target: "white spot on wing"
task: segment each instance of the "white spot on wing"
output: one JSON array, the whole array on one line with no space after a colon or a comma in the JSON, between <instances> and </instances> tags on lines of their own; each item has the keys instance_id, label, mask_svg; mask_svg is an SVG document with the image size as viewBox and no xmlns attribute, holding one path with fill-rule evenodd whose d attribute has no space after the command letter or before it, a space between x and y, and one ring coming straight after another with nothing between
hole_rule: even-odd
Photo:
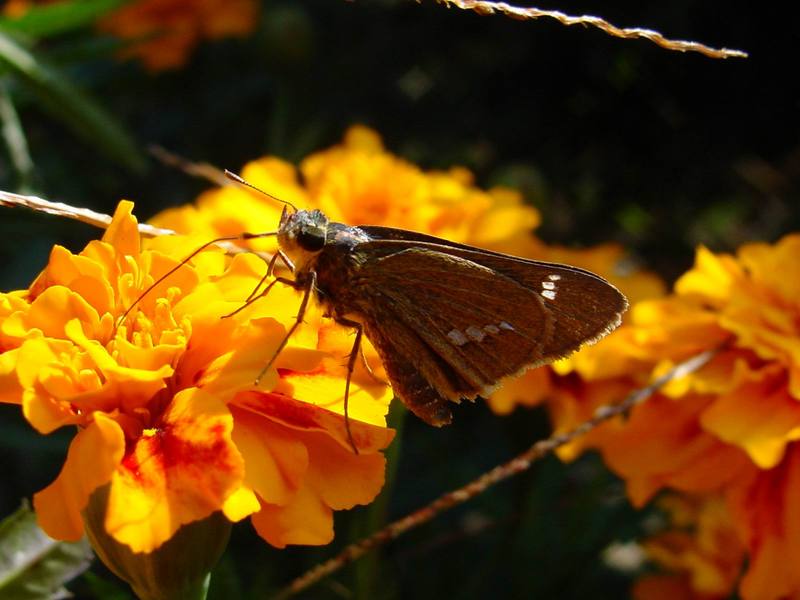
<instances>
[{"instance_id":1,"label":"white spot on wing","mask_svg":"<svg viewBox=\"0 0 800 600\"><path fill-rule=\"evenodd\" d=\"M447 335L448 339L456 346L461 346L465 344L469 341L467 337L460 331L456 329L452 329Z\"/></svg>"},{"instance_id":2,"label":"white spot on wing","mask_svg":"<svg viewBox=\"0 0 800 600\"><path fill-rule=\"evenodd\" d=\"M499 328L504 330L511 331L515 331L514 327L510 324L504 321L503 321L499 323Z\"/></svg>"},{"instance_id":3,"label":"white spot on wing","mask_svg":"<svg viewBox=\"0 0 800 600\"><path fill-rule=\"evenodd\" d=\"M556 292L553 290L545 290L541 292L541 295L547 299L551 300L555 300L556 296Z\"/></svg>"},{"instance_id":4,"label":"white spot on wing","mask_svg":"<svg viewBox=\"0 0 800 600\"><path fill-rule=\"evenodd\" d=\"M550 281L542 281L541 284L542 288L546 290L553 290L556 288L556 284L554 282Z\"/></svg>"},{"instance_id":5,"label":"white spot on wing","mask_svg":"<svg viewBox=\"0 0 800 600\"><path fill-rule=\"evenodd\" d=\"M485 337L485 333L479 328L475 326L471 325L466 329L466 333L469 338L477 342L481 342Z\"/></svg>"},{"instance_id":6,"label":"white spot on wing","mask_svg":"<svg viewBox=\"0 0 800 600\"><path fill-rule=\"evenodd\" d=\"M557 281L561 279L561 275L557 274L550 274L549 276L548 274L548 279L552 281Z\"/></svg>"}]
</instances>

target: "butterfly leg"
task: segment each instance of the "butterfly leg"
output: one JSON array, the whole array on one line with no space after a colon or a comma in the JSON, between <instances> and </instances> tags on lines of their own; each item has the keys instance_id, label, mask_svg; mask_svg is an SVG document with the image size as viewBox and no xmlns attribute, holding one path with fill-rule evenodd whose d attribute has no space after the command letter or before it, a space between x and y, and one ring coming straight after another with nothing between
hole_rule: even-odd
<instances>
[{"instance_id":1,"label":"butterfly leg","mask_svg":"<svg viewBox=\"0 0 800 600\"><path fill-rule=\"evenodd\" d=\"M289 329L268 362L259 373L254 381L254 385L258 386L261 379L274 362L280 353L285 347L291 337L303 321L306 310L310 299L311 293L316 288L316 272L311 271L307 279L301 282L296 280L280 277L273 280L261 294L252 301L254 301L267 293L275 283L283 283L297 289L302 289L304 293L295 321Z\"/></svg>"},{"instance_id":2,"label":"butterfly leg","mask_svg":"<svg viewBox=\"0 0 800 600\"><path fill-rule=\"evenodd\" d=\"M355 454L359 454L358 449L351 434L349 415L349 393L352 375L354 370L356 361L359 355L363 357L363 349L361 344L363 335L363 325L358 322L341 318L337 318L336 322L342 325L353 328L356 332L355 339L348 359L343 408L344 406L345 426L348 440Z\"/></svg>"},{"instance_id":3,"label":"butterfly leg","mask_svg":"<svg viewBox=\"0 0 800 600\"><path fill-rule=\"evenodd\" d=\"M273 274L277 260L279 257L290 271L294 272L294 266L290 259L285 254L282 250L278 250L269 261L266 273L252 291L245 301L245 305L248 303L258 295L260 297L259 291L264 284L266 280L270 278Z\"/></svg>"},{"instance_id":4,"label":"butterfly leg","mask_svg":"<svg viewBox=\"0 0 800 600\"><path fill-rule=\"evenodd\" d=\"M255 301L267 295L273 286L278 282L291 285L296 288L294 281L286 278L277 278L268 284L264 290L259 292L260 289L264 282L273 274L276 261L280 257L287 266L293 271L294 266L290 260L280 249L269 261L267 271L253 290L241 306L232 312L222 316L221 318L229 318L237 314Z\"/></svg>"},{"instance_id":5,"label":"butterfly leg","mask_svg":"<svg viewBox=\"0 0 800 600\"><path fill-rule=\"evenodd\" d=\"M367 373L376 383L387 386L391 384L389 381L383 378L378 376L370 365L364 352L363 344L359 348L361 360L364 368Z\"/></svg>"}]
</instances>

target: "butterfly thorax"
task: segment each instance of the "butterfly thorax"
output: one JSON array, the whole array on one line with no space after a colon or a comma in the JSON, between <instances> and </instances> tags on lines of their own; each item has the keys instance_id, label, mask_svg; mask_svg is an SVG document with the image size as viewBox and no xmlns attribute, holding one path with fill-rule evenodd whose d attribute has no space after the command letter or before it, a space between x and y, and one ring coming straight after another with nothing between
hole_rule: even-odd
<instances>
[{"instance_id":1,"label":"butterfly thorax","mask_svg":"<svg viewBox=\"0 0 800 600\"><path fill-rule=\"evenodd\" d=\"M372 239L359 228L330 221L320 210L300 211L286 215L279 228L278 241L281 248L294 263L296 280L301 283L307 281L312 271L316 274L317 279L316 294L319 300L326 305L330 313L342 315L355 307L350 305L350 287L357 272L359 255L355 247Z\"/></svg>"}]
</instances>

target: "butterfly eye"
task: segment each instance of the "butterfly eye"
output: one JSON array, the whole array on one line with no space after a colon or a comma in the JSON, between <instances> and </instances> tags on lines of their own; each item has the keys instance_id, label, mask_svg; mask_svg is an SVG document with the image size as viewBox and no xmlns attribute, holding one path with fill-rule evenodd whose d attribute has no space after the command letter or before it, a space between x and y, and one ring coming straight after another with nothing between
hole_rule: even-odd
<instances>
[{"instance_id":1,"label":"butterfly eye","mask_svg":"<svg viewBox=\"0 0 800 600\"><path fill-rule=\"evenodd\" d=\"M312 227L310 228L304 228L299 231L296 238L298 245L307 251L314 252L321 250L324 246L326 241L325 230L320 228Z\"/></svg>"}]
</instances>

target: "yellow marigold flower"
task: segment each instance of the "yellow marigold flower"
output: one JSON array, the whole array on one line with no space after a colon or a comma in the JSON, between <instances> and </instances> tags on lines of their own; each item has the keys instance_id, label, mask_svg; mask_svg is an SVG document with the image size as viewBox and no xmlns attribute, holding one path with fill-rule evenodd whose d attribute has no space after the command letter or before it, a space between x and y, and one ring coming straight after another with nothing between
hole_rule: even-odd
<instances>
[{"instance_id":1,"label":"yellow marigold flower","mask_svg":"<svg viewBox=\"0 0 800 600\"><path fill-rule=\"evenodd\" d=\"M427 172L385 150L379 136L367 127L356 126L347 130L342 144L309 156L301 163L302 184L295 168L282 160L270 156L248 163L241 172L245 180L276 197L305 209L320 209L332 220L354 225L383 225L431 234L457 241L507 251L518 240L527 239L539 220L538 211L524 204L518 191L502 188L485 191L475 187L471 173L464 168L454 168L447 172ZM184 232L201 233L210 238L222 235L275 230L283 207L273 199L233 185L210 190L201 195L195 206L186 206L164 211L150 221L154 224ZM264 242L264 249L274 248L274 240Z\"/></svg>"},{"instance_id":2,"label":"yellow marigold flower","mask_svg":"<svg viewBox=\"0 0 800 600\"><path fill-rule=\"evenodd\" d=\"M249 35L257 25L259 6L257 0L135 0L104 16L97 24L99 30L131 43L121 54L121 58L137 58L149 71L159 71L183 66L194 47L203 39L213 40L228 37ZM20 17L34 4L52 3L59 0L11 0L2 10L9 17Z\"/></svg>"},{"instance_id":3,"label":"yellow marigold flower","mask_svg":"<svg viewBox=\"0 0 800 600\"><path fill-rule=\"evenodd\" d=\"M390 397L384 386L355 377L350 402L350 427L359 455L352 452L343 417L344 370L332 355L317 348L325 330L317 326L322 316L309 313L309 325L280 354L257 388L253 380L279 346L297 311L297 293L280 289L234 313L262 276L265 264L254 255L240 255L229 261L220 251L203 251L150 290L152 283L172 270L199 245L195 238L166 237L153 241L149 250L142 250L131 203L122 202L102 240L92 242L78 255L56 246L46 268L27 291L0 295L0 401L22 404L25 417L39 432L48 433L63 425L79 426L60 474L52 484L34 496L34 503L42 528L56 539L78 539L85 529L81 514L95 490L109 486L104 519L105 532L135 552L152 552L172 537L182 525L205 519L220 510L233 522L248 516L265 539L274 545L327 543L332 537L332 511L370 502L382 486L384 461L381 453L394 434L385 428L384 417Z\"/></svg>"},{"instance_id":4,"label":"yellow marigold flower","mask_svg":"<svg viewBox=\"0 0 800 600\"><path fill-rule=\"evenodd\" d=\"M379 136L374 131L362 126L354 126L347 131L342 144L311 155L302 161L301 168L312 207L322 209L332 220L354 225L381 225L421 232L460 242L491 247L520 233L527 237L539 221L538 211L524 204L519 194L509 190L484 191L474 186L472 175L464 168L454 168L447 172L427 172L385 150Z\"/></svg>"}]
</instances>

